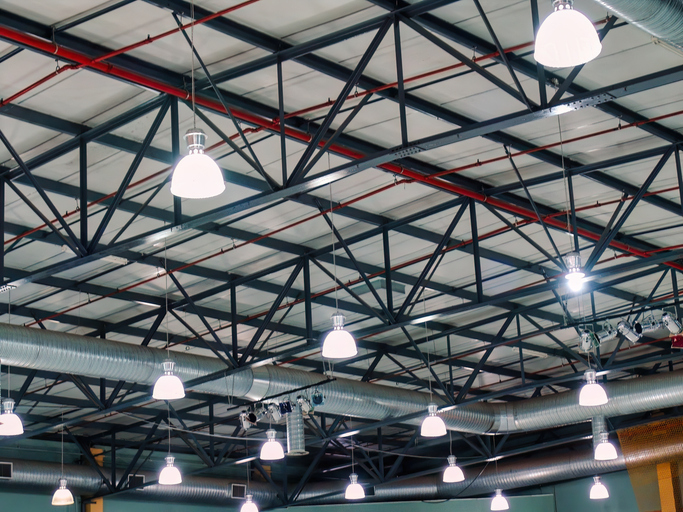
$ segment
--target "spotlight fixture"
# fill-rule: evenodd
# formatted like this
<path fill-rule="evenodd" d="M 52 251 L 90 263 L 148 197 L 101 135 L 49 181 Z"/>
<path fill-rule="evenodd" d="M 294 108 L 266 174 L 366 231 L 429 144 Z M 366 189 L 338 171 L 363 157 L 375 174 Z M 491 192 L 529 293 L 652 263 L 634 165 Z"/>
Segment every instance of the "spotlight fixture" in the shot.
<path fill-rule="evenodd" d="M 453 455 L 449 455 L 447 459 L 448 463 L 448 467 L 444 470 L 443 477 L 443 483 L 455 483 L 464 481 L 465 479 L 462 469 L 457 465 L 456 461 L 456 457 Z"/>
<path fill-rule="evenodd" d="M 496 489 L 495 494 L 491 502 L 490 510 L 495 512 L 496 511 L 503 511 L 509 509 L 509 504 L 507 500 L 503 495 L 501 489 Z"/>
<path fill-rule="evenodd" d="M 290 401 L 289 400 L 285 400 L 285 401 L 279 403 L 279 408 L 281 416 L 283 416 L 292 413 L 292 406 Z"/>
<path fill-rule="evenodd" d="M 581 257 L 578 252 L 567 253 L 564 259 L 567 267 L 567 272 L 565 275 L 570 290 L 577 292 L 582 290 L 585 274 L 582 269 Z"/>
<path fill-rule="evenodd" d="M 257 422 L 256 415 L 252 412 L 246 411 L 242 411 L 239 416 L 239 417 L 243 430 L 248 431 L 251 427 L 256 426 Z"/>
<path fill-rule="evenodd" d="M 324 395 L 320 391 L 316 389 L 311 396 L 311 402 L 314 407 L 316 407 L 324 405 L 325 401 L 325 399 Z"/>
<path fill-rule="evenodd" d="M 587 329 L 583 329 L 580 333 L 580 348 L 582 352 L 588 353 L 592 351 L 599 346 L 599 341 L 596 335 L 591 330 Z"/>
<path fill-rule="evenodd" d="M 544 20 L 537 33 L 535 43 L 534 59 L 542 65 L 554 68 L 560 68 L 571 67 L 584 64 L 596 58 L 603 49 L 595 27 L 587 17 L 573 8 L 573 0 L 553 0 L 554 12 Z"/>
<path fill-rule="evenodd" d="M 307 397 L 303 396 L 298 396 L 297 398 L 297 402 L 302 411 L 303 415 L 308 415 L 311 411 L 313 408 L 310 401 Z"/>
<path fill-rule="evenodd" d="M 176 485 L 182 483 L 182 477 L 180 472 L 178 468 L 174 466 L 174 457 L 169 455 L 165 459 L 166 465 L 161 471 L 159 475 L 158 482 L 161 485 Z"/>
<path fill-rule="evenodd" d="M 282 416 L 280 409 L 279 404 L 272 403 L 268 405 L 268 410 L 271 416 L 273 422 L 278 423 L 280 420 Z"/>
<path fill-rule="evenodd" d="M 214 160 L 204 153 L 206 135 L 202 130 L 195 127 L 189 130 L 184 136 L 188 149 L 188 154 L 181 159 L 174 169 L 171 184 L 171 193 L 175 196 L 190 199 L 202 199 L 217 196 L 225 190 L 225 185 L 222 172 Z"/>
<path fill-rule="evenodd" d="M 266 431 L 267 441 L 263 445 L 261 449 L 260 456 L 261 459 L 270 461 L 275 460 L 282 460 L 285 456 L 282 444 L 276 439 L 277 433 L 274 429 L 270 429 Z"/>
<path fill-rule="evenodd" d="M 590 500 L 600 500 L 609 498 L 609 493 L 606 487 L 601 481 L 600 476 L 594 476 L 594 483 L 590 491 Z"/>
<path fill-rule="evenodd" d="M 584 376 L 587 383 L 582 388 L 579 395 L 579 405 L 589 407 L 604 405 L 608 403 L 608 398 L 604 389 L 597 381 L 595 370 L 590 369 L 585 372 Z"/>
<path fill-rule="evenodd" d="M 351 334 L 344 329 L 345 316 L 337 312 L 332 318 L 333 328 L 325 337 L 322 348 L 322 357 L 329 359 L 345 359 L 357 355 L 357 348 L 355 340 Z"/>
<path fill-rule="evenodd" d="M 346 489 L 345 494 L 345 498 L 348 500 L 359 500 L 365 498 L 365 493 L 364 489 L 358 482 L 358 476 L 355 472 L 350 475 L 350 482 Z"/>
<path fill-rule="evenodd" d="M 601 432 L 599 435 L 599 442 L 595 447 L 594 456 L 595 460 L 605 461 L 609 460 L 613 460 L 617 459 L 618 455 L 615 447 L 609 440 L 609 434 L 606 432 Z"/>
<path fill-rule="evenodd" d="M 54 506 L 65 506 L 73 504 L 74 500 L 73 496 L 71 492 L 67 487 L 67 481 L 64 477 L 59 480 L 59 488 L 54 492 L 51 503 Z"/>
<path fill-rule="evenodd" d="M 160 400 L 173 400 L 183 398 L 185 395 L 183 383 L 180 379 L 174 372 L 175 363 L 171 360 L 166 360 L 163 364 L 164 374 L 157 379 L 153 389 L 153 398 Z"/>
<path fill-rule="evenodd" d="M 11 397 L 2 402 L 3 413 L 0 417 L 0 436 L 13 436 L 20 435 L 24 433 L 23 425 L 21 419 L 14 412 L 15 401 Z"/>
<path fill-rule="evenodd" d="M 618 323 L 617 328 L 620 333 L 627 338 L 630 344 L 633 345 L 641 339 L 642 335 L 642 325 L 636 322 L 632 327 L 627 321 L 621 321 Z"/>
<path fill-rule="evenodd" d="M 421 435 L 424 437 L 439 437 L 443 436 L 447 433 L 445 424 L 442 418 L 437 414 L 438 410 L 438 406 L 434 403 L 430 403 L 428 406 L 428 416 L 424 418 L 421 427 Z"/>
<path fill-rule="evenodd" d="M 253 501 L 253 495 L 249 494 L 247 495 L 246 496 L 246 500 L 244 504 L 243 504 L 241 508 L 241 512 L 259 512 L 258 506 Z"/>
<path fill-rule="evenodd" d="M 662 321 L 667 329 L 669 330 L 672 335 L 680 334 L 683 330 L 683 326 L 679 320 L 669 313 L 665 312 L 662 317 Z"/>

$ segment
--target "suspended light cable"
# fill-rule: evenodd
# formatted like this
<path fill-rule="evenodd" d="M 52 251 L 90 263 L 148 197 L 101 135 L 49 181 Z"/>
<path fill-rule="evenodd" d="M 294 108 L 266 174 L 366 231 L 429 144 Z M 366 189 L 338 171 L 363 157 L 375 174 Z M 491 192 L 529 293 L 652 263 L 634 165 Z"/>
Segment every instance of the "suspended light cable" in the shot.
<path fill-rule="evenodd" d="M 352 472 L 349 477 L 350 478 L 350 482 L 347 487 L 345 493 L 345 499 L 350 500 L 359 500 L 365 498 L 365 492 L 363 487 L 358 482 L 358 476 L 355 472 L 354 445 L 352 442 L 351 448 L 352 468 Z"/>
<path fill-rule="evenodd" d="M 196 127 L 195 61 L 194 30 L 195 21 L 194 12 L 194 0 L 191 3 L 191 16 L 192 20 L 190 28 L 191 32 L 190 38 L 191 54 L 191 100 L 193 116 L 193 128 L 187 131 L 184 137 L 187 144 L 188 154 L 179 161 L 174 170 L 171 182 L 171 193 L 175 196 L 190 199 L 200 199 L 213 197 L 222 193 L 225 189 L 225 185 L 222 172 L 214 160 L 205 154 L 206 134 Z"/>
<path fill-rule="evenodd" d="M 338 284 L 335 247 L 336 233 L 334 222 L 334 207 L 332 199 L 332 185 L 330 182 L 329 187 L 330 217 L 330 222 L 333 236 L 332 241 L 333 271 L 335 283 L 335 314 L 331 317 L 333 329 L 327 333 L 323 341 L 322 350 L 321 354 L 323 358 L 332 359 L 343 359 L 354 357 L 358 352 L 356 342 L 352 335 L 344 328 L 345 317 L 339 312 L 338 297 Z M 329 155 L 328 153 L 328 169 L 329 167 Z"/>
<path fill-rule="evenodd" d="M 169 315 L 168 302 L 168 278 L 167 249 L 165 241 L 164 250 L 165 293 L 165 310 L 166 332 L 166 349 L 167 358 L 163 363 L 163 367 L 164 373 L 156 380 L 153 390 L 153 398 L 160 400 L 174 400 L 183 398 L 185 395 L 183 383 L 179 377 L 174 373 L 175 362 L 169 358 L 169 352 L 170 347 L 169 340 L 169 328 L 168 319 Z"/>

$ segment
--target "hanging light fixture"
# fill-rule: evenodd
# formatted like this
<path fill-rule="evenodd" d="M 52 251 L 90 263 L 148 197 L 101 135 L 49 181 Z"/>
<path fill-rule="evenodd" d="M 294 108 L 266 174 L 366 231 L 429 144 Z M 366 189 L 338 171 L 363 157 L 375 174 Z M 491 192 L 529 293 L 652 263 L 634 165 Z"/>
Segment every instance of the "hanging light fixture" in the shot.
<path fill-rule="evenodd" d="M 350 500 L 359 500 L 365 498 L 365 493 L 364 489 L 358 482 L 358 476 L 355 472 L 350 475 L 350 482 L 346 489 L 345 494 L 345 499 Z"/>
<path fill-rule="evenodd" d="M 171 360 L 166 360 L 163 364 L 164 374 L 157 379 L 153 389 L 153 398 L 160 400 L 173 400 L 183 398 L 185 395 L 183 383 L 180 379 L 174 372 L 175 363 Z"/>
<path fill-rule="evenodd" d="M 587 383 L 582 388 L 579 395 L 579 405 L 588 407 L 593 406 L 600 406 L 608 403 L 608 398 L 604 389 L 599 383 L 597 383 L 595 370 L 590 369 L 585 372 L 584 376 Z"/>
<path fill-rule="evenodd" d="M 13 399 L 9 398 L 2 402 L 3 413 L 0 417 L 0 436 L 13 436 L 20 435 L 24 433 L 23 425 L 21 419 L 14 412 L 15 403 Z"/>
<path fill-rule="evenodd" d="M 577 292 L 581 291 L 585 278 L 585 274 L 582 269 L 581 257 L 578 252 L 571 252 L 565 256 L 565 263 L 567 267 L 567 272 L 565 276 L 568 286 L 572 291 Z"/>
<path fill-rule="evenodd" d="M 333 328 L 325 337 L 322 348 L 322 357 L 330 359 L 343 359 L 352 357 L 357 355 L 357 346 L 355 340 L 351 334 L 344 329 L 345 316 L 337 312 L 332 318 Z"/>
<path fill-rule="evenodd" d="M 174 170 L 171 185 L 171 193 L 175 196 L 190 199 L 202 199 L 217 196 L 225 190 L 224 178 L 221 170 L 215 161 L 204 152 L 206 140 L 206 134 L 200 129 L 193 127 L 184 136 L 189 153 L 179 161 Z"/>
<path fill-rule="evenodd" d="M 187 131 L 184 137 L 187 144 L 188 154 L 179 161 L 173 172 L 170 190 L 174 196 L 191 199 L 200 199 L 213 197 L 222 193 L 225 189 L 225 185 L 222 172 L 214 160 L 204 153 L 206 138 L 205 133 L 196 127 L 194 60 L 194 0 L 191 5 L 192 19 L 190 40 L 191 46 L 191 94 L 193 117 L 193 128 Z"/>
<path fill-rule="evenodd" d="M 64 477 L 59 480 L 59 487 L 53 495 L 51 503 L 54 506 L 65 506 L 70 505 L 74 503 L 74 499 L 72 493 L 67 487 L 67 481 Z"/>
<path fill-rule="evenodd" d="M 183 384 L 180 378 L 174 373 L 175 363 L 170 358 L 163 362 L 163 366 L 164 374 L 159 377 L 155 383 L 153 389 L 153 398 L 157 400 L 174 400 L 184 398 L 185 394 Z M 166 242 L 164 242 L 164 263 L 165 281 L 166 333 L 166 346 L 165 348 L 167 355 L 169 351 L 168 302 L 168 278 L 167 253 Z"/>
<path fill-rule="evenodd" d="M 456 461 L 456 457 L 453 455 L 449 455 L 447 459 L 448 465 L 444 471 L 443 476 L 443 483 L 455 483 L 464 481 L 465 477 L 463 472 L 461 468 L 457 465 Z"/>
<path fill-rule="evenodd" d="M 174 457 L 169 455 L 170 456 L 165 457 L 166 465 L 161 471 L 159 475 L 158 482 L 161 485 L 176 485 L 182 483 L 182 477 L 180 472 L 178 468 L 174 464 Z"/>
<path fill-rule="evenodd" d="M 67 481 L 64 477 L 64 437 L 63 416 L 62 412 L 61 448 L 61 477 L 59 481 L 59 486 L 53 495 L 51 503 L 54 506 L 66 506 L 74 503 L 73 495 L 67 487 Z"/>
<path fill-rule="evenodd" d="M 594 452 L 594 459 L 601 461 L 613 460 L 617 459 L 618 455 L 615 447 L 609 440 L 609 434 L 606 432 L 601 432 L 599 435 L 599 442 L 596 444 Z"/>
<path fill-rule="evenodd" d="M 260 458 L 263 460 L 279 460 L 284 459 L 285 456 L 282 444 L 276 439 L 277 432 L 272 429 L 266 430 L 267 441 L 263 445 L 260 452 Z"/>
<path fill-rule="evenodd" d="M 600 476 L 594 476 L 594 483 L 590 491 L 590 500 L 600 500 L 609 498 L 609 493 L 606 487 L 601 481 Z"/>
<path fill-rule="evenodd" d="M 438 406 L 434 403 L 430 403 L 428 406 L 428 416 L 424 418 L 421 427 L 421 435 L 424 437 L 440 437 L 446 435 L 447 432 L 445 424 L 442 418 L 437 414 L 438 410 Z"/>
<path fill-rule="evenodd" d="M 324 337 L 321 354 L 323 358 L 332 359 L 345 359 L 357 355 L 357 347 L 355 339 L 348 331 L 344 329 L 345 317 L 339 312 L 337 286 L 335 286 L 335 314 L 331 317 L 333 329 Z M 335 283 L 337 280 L 337 274 L 335 244 L 337 233 L 334 226 L 334 208 L 332 200 L 332 186 L 331 182 L 329 186 L 330 216 L 330 221 L 333 237 L 332 246 L 333 266 Z M 328 153 L 328 170 L 330 165 Z"/>
<path fill-rule="evenodd" d="M 259 512 L 258 506 L 257 506 L 255 502 L 253 502 L 253 495 L 249 494 L 247 495 L 246 496 L 246 500 L 244 504 L 243 504 L 241 508 L 241 512 Z"/>
<path fill-rule="evenodd" d="M 496 489 L 495 494 L 491 502 L 491 508 L 490 506 L 491 511 L 503 511 L 509 509 L 509 504 L 507 500 L 503 495 L 501 489 Z"/>
<path fill-rule="evenodd" d="M 587 17 L 573 8 L 573 0 L 553 0 L 554 11 L 542 23 L 536 36 L 535 44 L 534 59 L 542 65 L 554 68 L 572 67 L 584 64 L 596 58 L 603 49 L 595 27 Z"/>

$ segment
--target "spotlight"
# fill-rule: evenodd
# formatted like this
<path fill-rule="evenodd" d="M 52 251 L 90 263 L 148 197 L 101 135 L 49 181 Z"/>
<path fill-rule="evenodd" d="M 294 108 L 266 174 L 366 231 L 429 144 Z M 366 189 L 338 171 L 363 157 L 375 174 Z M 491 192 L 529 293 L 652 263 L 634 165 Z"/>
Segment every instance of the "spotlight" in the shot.
<path fill-rule="evenodd" d="M 306 415 L 309 414 L 312 409 L 311 403 L 308 398 L 307 398 L 303 396 L 298 396 L 297 398 L 297 402 L 302 411 L 302 414 Z"/>
<path fill-rule="evenodd" d="M 316 390 L 311 396 L 311 400 L 312 404 L 316 407 L 324 405 L 325 401 L 324 396 L 319 390 Z"/>
<path fill-rule="evenodd" d="M 268 405 L 268 410 L 271 416 L 273 422 L 278 423 L 280 420 L 282 416 L 279 404 L 274 404 L 272 403 Z"/>
<path fill-rule="evenodd" d="M 618 335 L 617 331 L 609 322 L 605 322 L 601 331 L 596 334 L 597 339 L 600 344 L 616 339 Z"/>
<path fill-rule="evenodd" d="M 662 321 L 667 329 L 669 330 L 672 335 L 680 334 L 683 330 L 683 326 L 679 320 L 666 311 L 662 317 Z"/>
<path fill-rule="evenodd" d="M 292 412 L 292 406 L 290 401 L 286 399 L 286 401 L 279 403 L 279 407 L 281 416 L 283 416 Z"/>
<path fill-rule="evenodd" d="M 251 412 L 246 411 L 242 411 L 239 416 L 242 427 L 246 432 L 252 427 L 256 425 L 257 420 L 255 415 Z"/>
<path fill-rule="evenodd" d="M 599 342 L 597 338 L 593 332 L 587 329 L 582 329 L 580 336 L 580 351 L 587 353 L 591 352 L 599 346 Z"/>
<path fill-rule="evenodd" d="M 625 321 L 620 321 L 617 326 L 618 331 L 627 338 L 631 345 L 633 345 L 641 339 L 642 335 L 642 326 L 636 322 L 632 328 L 629 323 Z"/>

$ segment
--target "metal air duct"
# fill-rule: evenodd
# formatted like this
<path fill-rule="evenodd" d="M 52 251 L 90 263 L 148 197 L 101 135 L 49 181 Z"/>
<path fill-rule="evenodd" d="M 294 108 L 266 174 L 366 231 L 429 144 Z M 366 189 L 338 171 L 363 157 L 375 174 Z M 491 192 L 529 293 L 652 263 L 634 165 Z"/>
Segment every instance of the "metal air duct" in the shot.
<path fill-rule="evenodd" d="M 6 365 L 139 383 L 151 386 L 162 371 L 162 361 L 169 356 L 176 362 L 176 373 L 185 381 L 227 369 L 218 359 L 171 351 L 169 355 L 163 350 L 100 339 L 30 328 L 0 324 L 0 358 Z M 449 429 L 478 434 L 537 430 L 586 421 L 597 415 L 610 417 L 644 412 L 683 404 L 683 372 L 670 372 L 605 384 L 610 403 L 597 407 L 582 407 L 578 405 L 578 390 L 508 403 L 471 403 L 440 413 Z M 319 412 L 379 420 L 417 413 L 426 413 L 430 398 L 428 394 L 392 387 L 339 378 L 324 385 L 325 403 L 315 408 Z M 324 375 L 269 365 L 244 369 L 233 375 L 196 386 L 196 390 L 214 394 L 229 395 L 254 400 L 287 393 L 296 388 L 313 387 L 327 380 Z M 412 424 L 420 424 L 420 417 L 407 421 Z"/>
<path fill-rule="evenodd" d="M 298 403 L 294 402 L 292 405 L 292 412 L 286 415 L 287 439 L 287 456 L 303 456 L 309 454 L 305 447 L 304 426 L 304 422 L 302 408 Z"/>
<path fill-rule="evenodd" d="M 594 0 L 599 4 L 603 6 L 620 18 L 627 21 L 660 40 L 683 51 L 683 1 L 679 0 Z"/>

